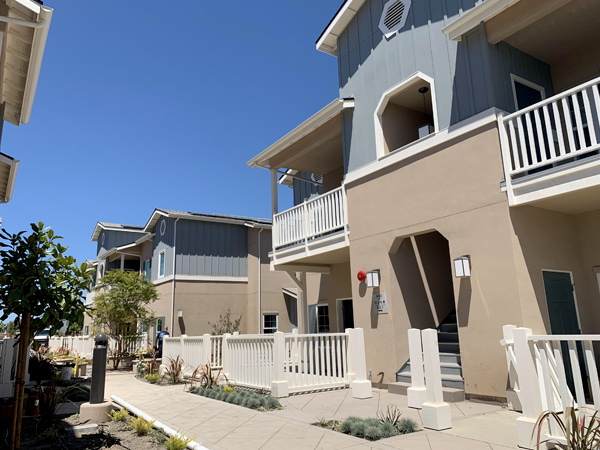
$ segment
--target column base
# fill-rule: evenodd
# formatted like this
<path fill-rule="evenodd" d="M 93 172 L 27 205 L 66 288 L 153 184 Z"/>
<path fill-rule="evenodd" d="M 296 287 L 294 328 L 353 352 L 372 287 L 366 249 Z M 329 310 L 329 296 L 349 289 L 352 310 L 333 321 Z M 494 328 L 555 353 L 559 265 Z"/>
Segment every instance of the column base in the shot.
<path fill-rule="evenodd" d="M 88 402 L 81 404 L 80 409 L 80 421 L 99 424 L 109 422 L 110 420 L 109 414 L 112 409 L 112 401 L 95 404 L 91 404 Z"/>
<path fill-rule="evenodd" d="M 371 381 L 367 380 L 357 381 L 359 380 L 355 380 L 351 382 L 350 386 L 352 390 L 352 397 L 357 399 L 361 399 L 372 398 L 372 386 Z"/>
<path fill-rule="evenodd" d="M 427 401 L 426 387 L 411 387 L 407 389 L 407 397 L 408 407 L 417 409 L 421 409 L 423 404 Z"/>
<path fill-rule="evenodd" d="M 436 430 L 438 431 L 452 428 L 451 421 L 451 416 L 450 405 L 446 403 L 433 403 L 425 402 L 422 406 L 422 421 L 425 428 Z"/>
<path fill-rule="evenodd" d="M 284 398 L 289 396 L 289 386 L 288 381 L 272 381 L 271 384 L 271 395 L 276 398 Z"/>

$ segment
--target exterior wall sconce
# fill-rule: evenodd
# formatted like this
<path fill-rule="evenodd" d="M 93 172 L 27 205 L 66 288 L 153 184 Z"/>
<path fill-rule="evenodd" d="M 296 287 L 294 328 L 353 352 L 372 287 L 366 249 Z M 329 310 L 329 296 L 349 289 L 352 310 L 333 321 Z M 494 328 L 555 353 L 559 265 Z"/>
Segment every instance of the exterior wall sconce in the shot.
<path fill-rule="evenodd" d="M 183 317 L 183 311 L 180 309 L 178 309 L 178 317 L 181 318 Z"/>
<path fill-rule="evenodd" d="M 454 260 L 455 278 L 466 278 L 471 276 L 471 271 L 470 256 L 466 255 L 455 259 Z"/>
<path fill-rule="evenodd" d="M 380 274 L 379 270 L 376 270 L 372 271 L 368 271 L 366 275 L 367 287 L 379 287 L 380 283 Z"/>

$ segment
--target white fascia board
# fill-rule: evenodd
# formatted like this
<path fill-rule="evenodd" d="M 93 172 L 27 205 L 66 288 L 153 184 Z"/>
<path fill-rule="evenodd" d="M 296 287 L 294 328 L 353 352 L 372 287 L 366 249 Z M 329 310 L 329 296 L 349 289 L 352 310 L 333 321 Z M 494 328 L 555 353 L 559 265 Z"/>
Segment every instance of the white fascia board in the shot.
<path fill-rule="evenodd" d="M 309 134 L 332 118 L 339 114 L 345 109 L 354 107 L 354 99 L 341 99 L 337 98 L 319 111 L 262 152 L 247 162 L 247 165 L 253 168 L 258 167 L 265 167 L 266 161 L 279 153 L 303 137 Z"/>
<path fill-rule="evenodd" d="M 156 209 L 155 209 L 148 221 L 143 230 L 145 232 L 151 232 L 153 228 L 156 224 L 161 216 L 164 217 L 169 217 L 169 214 L 160 210 Z"/>
<path fill-rule="evenodd" d="M 111 231 L 127 232 L 138 233 L 142 233 L 145 231 L 142 229 L 138 229 L 120 228 L 112 227 L 101 224 L 103 223 L 98 222 L 95 228 L 91 239 L 92 241 L 96 241 L 99 237 L 99 235 L 102 230 Z"/>
<path fill-rule="evenodd" d="M 53 13 L 53 9 L 46 6 L 38 5 L 38 23 L 44 23 L 42 27 L 34 30 L 34 35 L 32 45 L 29 65 L 27 75 L 20 119 L 21 123 L 26 124 L 29 122 L 39 79 L 44 54 L 48 35 Z M 32 6 L 27 4 L 35 3 L 29 0 L 16 0 L 33 11 Z"/>
<path fill-rule="evenodd" d="M 331 21 L 316 43 L 317 50 L 333 56 L 337 56 L 337 40 L 339 36 L 345 29 L 365 2 L 367 0 L 347 0 Z"/>
<path fill-rule="evenodd" d="M 16 180 L 17 173 L 20 161 L 16 160 L 9 156 L 4 154 L 0 154 L 0 163 L 4 164 L 9 166 L 9 174 L 8 174 L 5 197 L 2 199 L 0 199 L 0 203 L 8 203 L 12 198 L 13 193 Z"/>
<path fill-rule="evenodd" d="M 36 2 L 32 0 L 13 0 L 14 3 L 17 3 L 28 9 L 34 13 L 39 15 L 43 6 Z"/>
<path fill-rule="evenodd" d="M 225 218 L 221 218 L 208 216 L 196 215 L 181 214 L 173 213 L 169 213 L 168 217 L 190 220 L 209 222 L 221 223 L 239 225 L 243 225 L 247 223 L 255 223 L 260 228 L 271 229 L 273 225 L 253 221 L 249 219 L 241 220 L 242 219 Z"/>
<path fill-rule="evenodd" d="M 463 35 L 476 27 L 481 23 L 490 19 L 519 1 L 520 0 L 485 0 L 449 24 L 442 28 L 442 32 L 446 35 L 448 35 L 451 40 L 458 41 L 462 40 Z"/>

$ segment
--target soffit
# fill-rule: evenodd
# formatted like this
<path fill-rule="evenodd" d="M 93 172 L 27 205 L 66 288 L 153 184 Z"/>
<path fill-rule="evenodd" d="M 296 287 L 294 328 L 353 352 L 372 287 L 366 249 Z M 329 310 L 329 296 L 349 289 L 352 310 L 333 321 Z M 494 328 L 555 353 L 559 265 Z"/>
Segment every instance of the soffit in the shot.
<path fill-rule="evenodd" d="M 584 50 L 591 55 L 600 53 L 600 8 L 596 0 L 573 0 L 504 39 L 509 44 L 551 65 L 556 64 L 565 59 L 578 50 Z M 492 31 L 496 27 L 502 24 L 502 14 L 488 22 L 486 26 Z M 511 10 L 507 10 L 504 14 L 508 14 Z"/>

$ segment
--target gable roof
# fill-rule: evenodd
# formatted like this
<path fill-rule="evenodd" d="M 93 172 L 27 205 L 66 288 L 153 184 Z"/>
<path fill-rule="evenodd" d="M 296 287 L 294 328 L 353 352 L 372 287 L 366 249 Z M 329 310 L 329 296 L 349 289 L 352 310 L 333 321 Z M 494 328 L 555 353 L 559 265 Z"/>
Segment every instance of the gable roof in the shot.
<path fill-rule="evenodd" d="M 144 226 L 120 224 L 105 222 L 98 222 L 94 230 L 91 240 L 95 242 L 97 241 L 102 230 L 118 231 L 127 232 L 131 232 L 144 233 Z"/>
<path fill-rule="evenodd" d="M 339 36 L 345 29 L 365 2 L 367 0 L 345 0 L 345 1 L 316 41 L 316 48 L 320 51 L 329 54 L 333 56 L 337 56 L 337 40 Z"/>
<path fill-rule="evenodd" d="M 161 217 L 181 218 L 183 219 L 204 221 L 234 224 L 241 225 L 247 225 L 251 226 L 255 224 L 264 226 L 264 228 L 271 228 L 271 220 L 267 219 L 255 218 L 243 216 L 239 216 L 220 214 L 209 214 L 189 212 L 185 212 L 165 209 L 155 209 L 149 220 L 144 228 L 144 232 L 152 232 Z"/>

